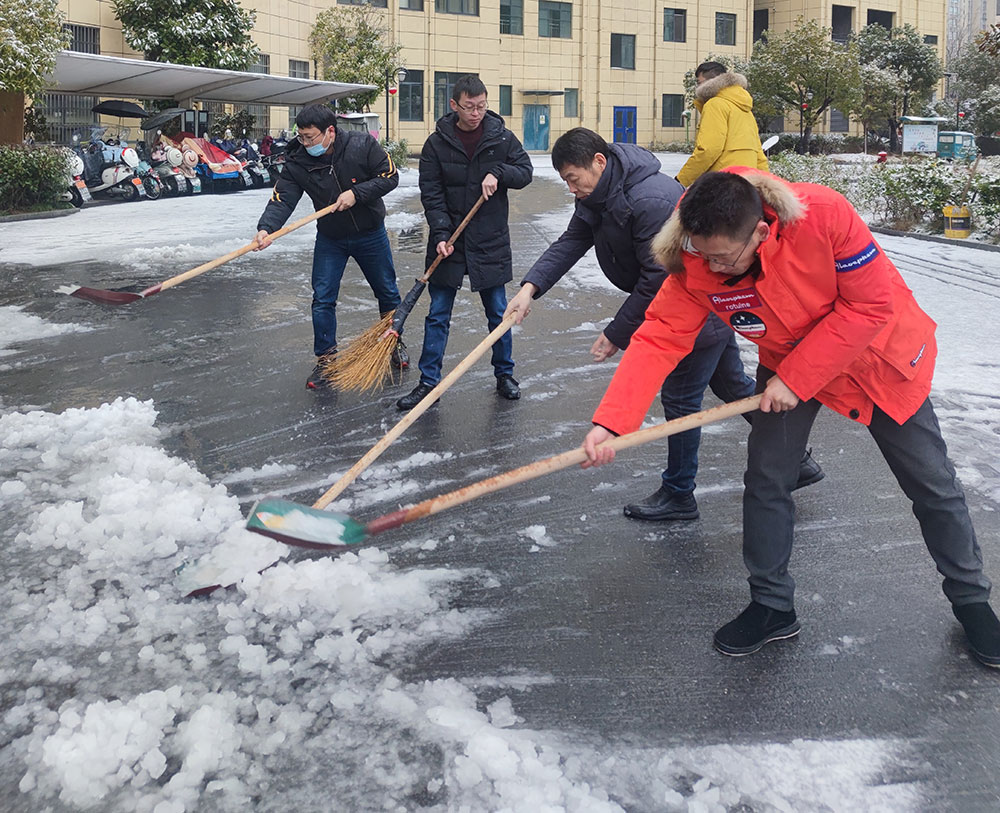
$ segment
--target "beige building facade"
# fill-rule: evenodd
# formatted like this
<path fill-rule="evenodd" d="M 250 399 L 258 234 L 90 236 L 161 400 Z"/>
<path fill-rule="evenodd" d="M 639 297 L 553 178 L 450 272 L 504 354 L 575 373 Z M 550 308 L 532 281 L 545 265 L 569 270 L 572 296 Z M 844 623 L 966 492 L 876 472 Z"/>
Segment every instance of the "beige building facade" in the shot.
<path fill-rule="evenodd" d="M 687 121 L 683 75 L 711 54 L 748 56 L 761 29 L 785 30 L 801 15 L 834 29 L 834 38 L 876 20 L 892 26 L 910 22 L 944 49 L 946 0 L 881 0 L 835 4 L 825 0 L 577 0 L 374 0 L 383 3 L 387 27 L 402 49 L 400 63 L 408 72 L 390 101 L 390 120 L 382 126 L 391 139 L 404 138 L 417 151 L 447 106 L 455 80 L 464 73 L 478 73 L 488 88 L 490 104 L 530 150 L 546 151 L 560 134 L 577 125 L 592 128 L 609 140 L 650 144 L 693 138 L 696 120 Z M 328 0 L 254 0 L 257 15 L 254 38 L 264 55 L 254 71 L 293 76 L 311 76 L 314 70 L 307 41 L 317 14 L 333 4 Z M 142 58 L 126 46 L 110 0 L 59 0 L 77 50 Z M 272 132 L 288 127 L 294 108 L 257 108 L 263 126 Z M 77 111 L 53 122 L 67 130 L 74 115 L 85 118 L 87 101 L 75 100 Z M 385 118 L 384 97 L 372 109 Z"/>

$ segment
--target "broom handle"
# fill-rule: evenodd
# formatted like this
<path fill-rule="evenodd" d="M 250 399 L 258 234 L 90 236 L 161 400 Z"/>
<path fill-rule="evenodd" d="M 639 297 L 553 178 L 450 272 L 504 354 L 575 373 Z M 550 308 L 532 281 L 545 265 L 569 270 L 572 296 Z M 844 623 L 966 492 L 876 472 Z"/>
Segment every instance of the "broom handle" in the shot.
<path fill-rule="evenodd" d="M 142 292 L 142 296 L 168 289 L 199 275 L 218 267 L 255 249 L 257 245 L 256 240 L 227 254 L 180 274 L 170 278 Z M 336 204 L 334 203 L 284 227 L 269 236 L 273 241 L 332 212 Z"/>
<path fill-rule="evenodd" d="M 481 194 L 479 198 L 465 217 L 461 222 L 447 241 L 447 246 L 450 247 L 455 243 L 473 217 L 486 200 L 485 196 Z M 434 261 L 421 278 L 417 282 L 426 283 L 439 264 L 445 259 L 444 255 L 438 254 Z"/>
<path fill-rule="evenodd" d="M 586 460 L 586 453 L 581 447 L 478 482 L 449 493 L 425 501 L 411 507 L 376 518 L 367 524 L 366 533 L 372 535 L 470 501 L 480 496 L 566 468 Z M 750 397 L 685 416 L 642 430 L 610 439 L 601 445 L 618 451 L 640 445 L 730 417 L 758 409 L 762 395 L 758 394 Z"/>
<path fill-rule="evenodd" d="M 488 350 L 511 328 L 517 318 L 515 313 L 505 319 L 467 356 L 400 421 L 325 493 L 313 505 L 313 509 L 323 509 L 338 496 L 396 439 L 400 436 L 425 412 Z"/>

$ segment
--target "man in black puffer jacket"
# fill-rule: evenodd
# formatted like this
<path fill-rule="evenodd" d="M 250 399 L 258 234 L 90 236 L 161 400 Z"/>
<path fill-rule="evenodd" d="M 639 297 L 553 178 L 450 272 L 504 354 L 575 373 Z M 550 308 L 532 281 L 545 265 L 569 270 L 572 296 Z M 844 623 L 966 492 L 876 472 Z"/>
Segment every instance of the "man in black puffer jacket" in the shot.
<path fill-rule="evenodd" d="M 505 128 L 503 118 L 487 109 L 487 90 L 477 76 L 465 75 L 456 82 L 450 104 L 452 112 L 438 120 L 435 132 L 426 139 L 421 155 L 419 185 L 429 227 L 427 266 L 439 255 L 446 257 L 429 279 L 430 307 L 425 321 L 423 346 L 419 364 L 420 382 L 413 391 L 396 402 L 400 410 L 411 409 L 439 383 L 455 295 L 467 274 L 472 291 L 479 292 L 491 331 L 501 323 L 507 303 L 504 285 L 513 279 L 508 216 L 507 189 L 520 189 L 531 183 L 532 163 L 515 135 Z M 513 378 L 512 339 L 509 330 L 493 347 L 492 360 L 499 395 L 511 401 L 520 397 L 518 382 Z M 452 247 L 447 246 L 448 239 L 482 194 L 487 200 Z"/>
<path fill-rule="evenodd" d="M 282 227 L 294 210 L 303 193 L 309 194 L 316 211 L 336 202 L 337 208 L 317 221 L 317 236 L 312 265 L 314 353 L 318 358 L 334 353 L 337 347 L 336 305 L 342 277 L 349 257 L 356 260 L 375 295 L 382 315 L 394 310 L 400 301 L 390 247 L 384 224 L 386 212 L 382 197 L 398 185 L 398 173 L 392 159 L 371 135 L 365 132 L 337 129 L 335 112 L 329 106 L 317 104 L 305 107 L 295 118 L 299 136 L 288 143 L 284 167 L 275 185 L 271 198 L 258 223 L 257 251 L 271 244 L 269 235 Z M 409 362 L 401 342 L 392 356 L 395 366 L 404 367 Z M 316 388 L 324 384 L 318 363 L 307 381 L 307 387 Z"/>
<path fill-rule="evenodd" d="M 576 198 L 575 212 L 566 231 L 537 260 L 522 282 L 522 289 L 510 302 L 506 313 L 520 312 L 519 323 L 530 311 L 531 301 L 547 292 L 593 246 L 600 266 L 608 280 L 629 295 L 594 343 L 590 352 L 595 361 L 601 362 L 628 346 L 632 335 L 644 321 L 646 309 L 666 278 L 666 270 L 652 259 L 648 246 L 673 211 L 684 189 L 677 181 L 663 174 L 658 159 L 644 148 L 629 144 L 607 144 L 599 134 L 585 128 L 574 128 L 560 137 L 553 146 L 552 163 Z M 755 384 L 745 373 L 733 332 L 715 316 L 710 317 L 699 335 L 692 351 L 662 384 L 661 401 L 667 420 L 699 411 L 707 386 L 726 403 L 753 395 Z M 695 429 L 668 438 L 668 466 L 662 473 L 660 489 L 644 500 L 624 506 L 625 516 L 645 520 L 691 520 L 699 517 L 694 493 L 701 430 Z M 796 488 L 818 481 L 824 474 L 806 453 Z"/>

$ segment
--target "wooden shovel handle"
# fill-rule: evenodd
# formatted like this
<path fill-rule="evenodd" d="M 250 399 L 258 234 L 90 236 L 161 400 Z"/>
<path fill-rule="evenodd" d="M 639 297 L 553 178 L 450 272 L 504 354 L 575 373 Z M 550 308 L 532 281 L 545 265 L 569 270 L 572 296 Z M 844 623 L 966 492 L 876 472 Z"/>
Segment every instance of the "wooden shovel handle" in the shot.
<path fill-rule="evenodd" d="M 513 326 L 517 315 L 512 314 L 506 318 L 468 355 L 401 420 L 325 493 L 313 505 L 313 509 L 323 509 L 349 485 L 396 439 L 439 399 L 444 392 L 450 387 Z"/>
<path fill-rule="evenodd" d="M 222 265 L 255 249 L 258 244 L 254 241 L 229 253 L 176 276 L 170 278 L 143 292 L 142 297 L 170 288 Z M 300 228 L 332 212 L 336 204 L 329 205 L 269 235 L 272 241 Z"/>
<path fill-rule="evenodd" d="M 478 199 L 469 212 L 455 230 L 446 243 L 448 247 L 452 246 L 465 229 L 465 228 L 486 200 L 485 196 L 481 195 Z M 445 257 L 439 253 L 430 266 L 418 281 L 426 283 L 434 271 Z"/>
<path fill-rule="evenodd" d="M 480 496 L 563 469 L 587 460 L 582 446 L 572 450 L 478 482 L 452 492 L 425 501 L 411 507 L 376 518 L 366 525 L 367 534 L 372 535 L 470 501 Z M 659 425 L 608 440 L 602 446 L 620 450 L 640 445 L 757 409 L 763 396 L 760 394 L 675 419 Z"/>

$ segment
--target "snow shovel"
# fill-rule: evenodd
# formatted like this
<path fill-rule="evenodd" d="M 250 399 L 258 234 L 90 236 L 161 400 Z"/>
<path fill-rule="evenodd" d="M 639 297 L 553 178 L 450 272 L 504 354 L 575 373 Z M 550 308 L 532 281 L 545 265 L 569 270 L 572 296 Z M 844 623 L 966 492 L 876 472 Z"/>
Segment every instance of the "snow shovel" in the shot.
<path fill-rule="evenodd" d="M 566 468 L 587 460 L 582 446 L 572 450 L 472 484 L 451 492 L 376 518 L 367 523 L 360 523 L 345 515 L 307 507 L 291 501 L 274 498 L 265 498 L 257 502 L 251 511 L 246 527 L 251 531 L 262 534 L 290 545 L 322 550 L 338 550 L 355 546 L 372 536 L 424 517 L 470 501 L 480 496 Z M 757 409 L 762 395 L 753 396 L 666 422 L 662 424 L 608 440 L 603 444 L 618 451 L 647 443 Z"/>
<path fill-rule="evenodd" d="M 57 292 L 102 304 L 121 305 L 151 296 L 222 265 L 251 251 L 257 246 L 255 241 L 218 258 L 147 288 L 139 293 L 91 288 L 82 286 L 62 286 Z M 270 239 L 275 240 L 332 212 L 336 204 L 331 204 L 271 234 Z"/>

